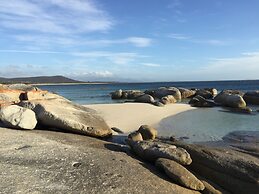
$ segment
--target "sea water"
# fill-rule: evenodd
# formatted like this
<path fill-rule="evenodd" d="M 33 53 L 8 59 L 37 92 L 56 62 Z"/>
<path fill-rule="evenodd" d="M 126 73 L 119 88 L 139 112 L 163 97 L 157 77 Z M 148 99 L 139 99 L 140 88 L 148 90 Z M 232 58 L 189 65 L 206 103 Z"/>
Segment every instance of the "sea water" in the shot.
<path fill-rule="evenodd" d="M 215 88 L 219 90 L 228 89 L 240 90 L 244 91 L 257 90 L 259 89 L 259 80 L 248 80 L 246 81 L 211 81 L 205 82 L 207 81 L 199 82 L 166 82 L 144 83 L 122 83 L 100 84 L 88 84 L 66 85 L 46 85 L 38 86 L 39 88 L 57 93 L 77 103 L 82 104 L 91 104 L 114 103 L 120 103 L 120 100 L 111 100 L 110 93 L 116 90 L 122 89 L 123 90 L 140 90 L 155 89 L 161 87 L 168 87 L 173 86 L 177 87 L 194 88 Z"/>
<path fill-rule="evenodd" d="M 163 119 L 158 125 L 159 135 L 164 136 L 186 137 L 186 141 L 193 142 L 216 141 L 220 140 L 228 133 L 234 131 L 259 131 L 259 113 L 249 115 L 232 113 L 220 108 L 200 108 L 188 111 Z M 143 83 L 122 83 L 100 84 L 90 84 L 68 85 L 45 85 L 39 86 L 39 88 L 57 93 L 79 104 L 91 104 L 114 103 L 120 103 L 123 101 L 117 100 L 112 100 L 109 93 L 119 89 L 126 90 L 140 90 L 155 89 L 159 87 L 167 87 L 172 86 L 190 88 L 215 88 L 219 90 L 228 89 L 242 90 L 243 91 L 259 90 L 259 80 L 255 81 L 234 81 L 188 82 L 177 82 Z M 253 106 L 252 110 L 259 110 L 259 106 Z"/>

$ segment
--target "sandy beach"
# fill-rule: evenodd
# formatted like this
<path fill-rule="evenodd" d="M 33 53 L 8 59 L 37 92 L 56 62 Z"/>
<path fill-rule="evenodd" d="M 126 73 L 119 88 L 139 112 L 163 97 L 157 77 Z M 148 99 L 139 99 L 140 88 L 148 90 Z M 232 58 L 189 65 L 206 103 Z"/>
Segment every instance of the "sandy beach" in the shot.
<path fill-rule="evenodd" d="M 163 119 L 177 114 L 183 112 L 196 109 L 187 104 L 170 104 L 163 107 L 158 107 L 150 104 L 144 103 L 126 103 L 122 104 L 100 104 L 84 105 L 87 107 L 91 108 L 95 110 L 106 120 L 107 124 L 111 127 L 116 127 L 120 129 L 126 133 L 134 131 L 138 129 L 140 125 L 147 124 L 156 127 L 159 122 Z"/>

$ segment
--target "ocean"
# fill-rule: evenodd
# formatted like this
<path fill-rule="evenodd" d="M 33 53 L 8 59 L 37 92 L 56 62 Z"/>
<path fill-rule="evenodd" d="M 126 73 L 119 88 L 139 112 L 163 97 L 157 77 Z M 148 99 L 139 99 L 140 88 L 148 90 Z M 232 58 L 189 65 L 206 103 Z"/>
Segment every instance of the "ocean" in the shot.
<path fill-rule="evenodd" d="M 119 89 L 126 90 L 140 90 L 155 89 L 161 87 L 167 87 L 171 86 L 189 88 L 215 88 L 219 91 L 225 89 L 232 89 L 246 91 L 255 90 L 259 90 L 259 80 L 248 80 L 246 81 L 213 81 L 191 82 L 166 82 L 144 83 L 121 83 L 99 84 L 89 84 L 67 85 L 44 85 L 38 86 L 39 88 L 57 93 L 77 103 L 82 104 L 91 104 L 114 103 L 120 103 L 120 100 L 111 100 L 109 93 Z"/>
<path fill-rule="evenodd" d="M 242 130 L 243 131 L 259 131 L 259 112 L 252 115 L 237 114 L 225 111 L 224 109 L 216 108 L 211 109 L 209 108 L 199 108 L 199 109 L 187 111 L 164 119 L 160 122 L 158 128 L 160 136 L 169 136 L 184 137 L 186 142 L 194 142 L 217 141 L 230 132 Z M 79 104 L 92 104 L 115 103 L 123 102 L 120 100 L 112 100 L 109 93 L 119 89 L 126 90 L 141 90 L 154 89 L 165 86 L 166 87 L 171 86 L 189 88 L 215 88 L 219 91 L 226 89 L 232 89 L 246 91 L 259 90 L 259 80 L 255 80 L 253 81 L 218 81 L 196 82 L 171 82 L 149 83 L 122 83 L 100 84 L 90 84 L 68 85 L 44 85 L 38 86 L 39 88 L 57 93 Z M 259 110 L 259 106 L 252 106 L 252 110 Z"/>

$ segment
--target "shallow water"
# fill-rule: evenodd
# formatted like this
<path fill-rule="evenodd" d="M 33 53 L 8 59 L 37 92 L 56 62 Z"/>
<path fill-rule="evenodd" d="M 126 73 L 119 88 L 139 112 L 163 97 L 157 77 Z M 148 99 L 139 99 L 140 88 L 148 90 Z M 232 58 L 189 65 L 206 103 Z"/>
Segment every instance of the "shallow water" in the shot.
<path fill-rule="evenodd" d="M 198 142 L 215 141 L 222 140 L 222 137 L 230 132 L 243 130 L 244 131 L 259 131 L 259 112 L 251 115 L 232 113 L 220 108 L 201 108 L 192 110 L 180 113 L 176 115 L 163 119 L 158 125 L 158 132 L 160 136 L 176 136 L 177 138 L 182 137 L 188 137 L 188 139 L 184 139 L 184 141 L 191 142 Z"/>

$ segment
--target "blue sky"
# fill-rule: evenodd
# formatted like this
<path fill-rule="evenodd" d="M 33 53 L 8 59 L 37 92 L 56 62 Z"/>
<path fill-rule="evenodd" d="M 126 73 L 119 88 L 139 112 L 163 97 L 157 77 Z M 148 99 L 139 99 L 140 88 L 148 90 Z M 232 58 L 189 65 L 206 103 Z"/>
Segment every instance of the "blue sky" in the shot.
<path fill-rule="evenodd" d="M 0 77 L 15 77 L 49 75 L 62 75 L 77 79 L 88 81 L 175 81 L 210 80 L 259 79 L 259 0 L 241 0 L 40 0 L 1 0 L 0 8 Z"/>

